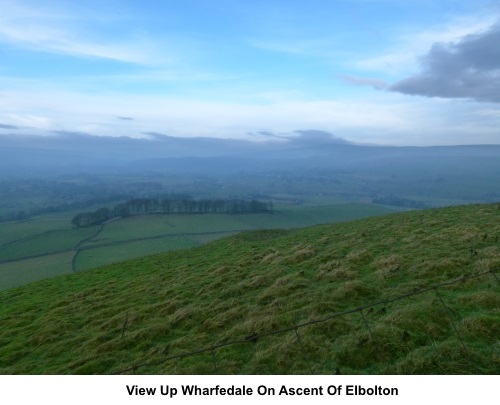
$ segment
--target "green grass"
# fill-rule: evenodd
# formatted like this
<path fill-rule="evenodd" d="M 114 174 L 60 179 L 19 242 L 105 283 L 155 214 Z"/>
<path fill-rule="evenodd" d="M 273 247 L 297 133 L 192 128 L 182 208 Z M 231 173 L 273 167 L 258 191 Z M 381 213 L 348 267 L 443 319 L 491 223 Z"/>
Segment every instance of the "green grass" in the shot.
<path fill-rule="evenodd" d="M 94 238 L 89 239 L 100 228 L 70 228 L 70 218 L 67 213 L 43 217 L 23 222 L 0 224 L 0 235 L 4 235 L 5 244 L 0 246 L 0 262 L 24 261 L 31 257 L 49 255 L 72 250 L 78 245 L 83 249 L 93 248 L 92 252 L 77 254 L 75 270 L 87 269 L 159 252 L 190 247 L 208 242 L 243 230 L 277 228 L 295 228 L 321 223 L 343 221 L 356 218 L 393 212 L 387 208 L 364 204 L 338 204 L 326 206 L 297 206 L 277 205 L 277 213 L 228 215 L 223 214 L 189 215 L 141 215 L 113 221 L 106 224 Z M 60 274 L 59 263 L 55 262 L 55 267 L 44 274 Z M 11 282 L 3 284 L 0 278 L 0 289 L 12 286 Z M 23 267 L 28 263 L 36 266 L 36 262 L 26 262 L 18 264 Z M 11 274 L 8 279 L 15 279 L 15 274 Z M 14 284 L 21 285 L 24 278 Z M 164 239 L 169 236 L 173 238 Z"/>
<path fill-rule="evenodd" d="M 194 242 L 198 245 L 201 245 L 212 242 L 216 240 L 236 234 L 238 232 L 222 232 L 218 233 L 197 234 L 193 234 L 189 235 L 189 239 Z"/>
<path fill-rule="evenodd" d="M 200 244 L 185 236 L 174 236 L 158 237 L 153 239 L 141 240 L 131 242 L 84 249 L 80 250 L 75 263 L 75 270 L 79 271 L 91 269 L 102 265 L 114 263 L 151 254 L 187 248 Z"/>
<path fill-rule="evenodd" d="M 70 251 L 46 256 L 5 263 L 0 263 L 0 286 L 5 289 L 21 285 L 64 274 L 71 273 L 71 263 L 74 252 Z"/>
<path fill-rule="evenodd" d="M 395 209 L 370 204 L 351 203 L 341 204 L 318 206 L 286 206 L 277 208 L 278 214 L 271 218 L 261 216 L 261 223 L 266 228 L 298 228 L 315 224 L 321 224 L 335 222 L 343 222 L 372 216 L 376 216 L 394 213 Z"/>
<path fill-rule="evenodd" d="M 195 215 L 145 215 L 135 216 L 110 222 L 105 227 L 98 237 L 93 239 L 83 246 L 88 246 L 97 245 L 120 241 L 158 236 L 202 233 L 211 232 L 221 232 L 246 229 L 251 229 L 251 226 L 242 223 L 237 216 L 217 214 Z"/>
<path fill-rule="evenodd" d="M 346 374 L 498 374 L 500 370 L 500 283 L 492 273 L 439 288 L 439 296 L 434 290 L 364 309 L 363 316 L 355 308 L 421 290 L 442 282 L 473 276 L 500 266 L 500 205 L 492 204 L 417 211 L 294 230 L 265 230 L 246 232 L 199 247 L 145 257 L 79 273 L 55 278 L 0 292 L 0 374 L 106 374 L 120 371 L 132 365 L 152 362 L 157 364 L 135 369 L 136 373 L 151 374 L 321 374 L 341 373 Z M 295 329 L 218 349 L 186 357 L 165 361 L 168 357 L 285 328 L 351 310 L 355 312 L 300 328 L 298 341 Z"/>
<path fill-rule="evenodd" d="M 82 240 L 91 236 L 96 233 L 96 227 L 89 228 L 77 228 L 51 231 L 18 241 L 10 244 L 4 245 L 0 247 L 0 262 L 20 260 L 26 258 L 62 252 L 72 250 Z"/>
<path fill-rule="evenodd" d="M 384 207 L 374 205 L 349 203 L 344 204 L 321 206 L 278 206 L 275 214 L 264 213 L 231 215 L 225 214 L 163 215 L 159 214 L 153 215 L 141 215 L 118 220 L 108 223 L 98 237 L 86 243 L 85 246 L 96 245 L 109 242 L 172 234 L 194 234 L 212 232 L 223 232 L 256 229 L 285 228 L 292 228 L 308 226 L 320 223 L 325 223 L 345 221 L 370 216 L 386 214 L 394 211 Z"/>
<path fill-rule="evenodd" d="M 0 246 L 6 243 L 12 242 L 20 239 L 29 237 L 49 231 L 64 229 L 68 229 L 72 227 L 70 220 L 66 217 L 47 216 L 23 221 L 0 223 Z"/>

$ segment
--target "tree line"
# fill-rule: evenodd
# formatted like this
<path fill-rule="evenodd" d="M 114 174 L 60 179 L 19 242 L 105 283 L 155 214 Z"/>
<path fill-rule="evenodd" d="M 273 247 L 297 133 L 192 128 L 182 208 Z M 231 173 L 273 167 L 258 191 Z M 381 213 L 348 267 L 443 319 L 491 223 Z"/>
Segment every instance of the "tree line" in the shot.
<path fill-rule="evenodd" d="M 130 200 L 116 205 L 112 208 L 104 207 L 92 212 L 84 212 L 76 214 L 72 220 L 72 224 L 78 227 L 91 226 L 98 225 L 115 218 L 125 218 L 134 215 L 148 214 L 152 213 L 167 214 L 205 214 L 214 213 L 231 214 L 248 213 L 273 212 L 273 201 L 265 202 L 257 200 L 239 199 L 206 199 L 196 200 L 188 198 L 176 199 L 164 199 L 140 198 Z"/>

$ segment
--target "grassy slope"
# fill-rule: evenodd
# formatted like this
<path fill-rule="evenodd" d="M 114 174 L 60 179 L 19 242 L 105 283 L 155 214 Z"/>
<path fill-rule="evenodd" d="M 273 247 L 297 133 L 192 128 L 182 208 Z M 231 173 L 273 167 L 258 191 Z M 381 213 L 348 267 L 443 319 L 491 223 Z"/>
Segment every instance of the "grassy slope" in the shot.
<path fill-rule="evenodd" d="M 26 284 L 46 278 L 54 277 L 59 275 L 71 273 L 71 263 L 74 251 L 65 252 L 28 259 L 12 262 L 0 263 L 0 288 L 10 288 Z"/>
<path fill-rule="evenodd" d="M 11 243 L 14 241 L 24 238 L 28 238 L 42 233 L 60 229 L 67 229 L 71 228 L 70 218 L 49 216 L 37 218 L 28 220 L 4 223 L 0 223 L 0 246 L 6 243 Z"/>
<path fill-rule="evenodd" d="M 349 203 L 326 206 L 278 206 L 279 212 L 274 214 L 246 214 L 232 215 L 218 214 L 196 215 L 141 215 L 109 222 L 99 231 L 99 227 L 85 228 L 72 228 L 68 213 L 37 218 L 26 221 L 0 224 L 0 290 L 67 273 L 72 271 L 72 264 L 66 260 L 67 253 L 75 250 L 76 245 L 81 248 L 73 262 L 75 271 L 79 271 L 146 255 L 190 247 L 205 243 L 238 231 L 262 228 L 302 227 L 320 223 L 343 221 L 374 215 L 381 215 L 392 211 L 387 208 L 369 204 L 353 204 Z M 42 266 L 36 266 L 37 261 L 43 262 Z M 91 240 L 87 239 L 97 233 Z M 83 239 L 87 242 L 79 244 Z"/>
<path fill-rule="evenodd" d="M 301 230 L 248 232 L 192 249 L 146 257 L 74 275 L 60 277 L 0 292 L 0 373 L 112 373 L 138 363 L 161 360 L 165 357 L 294 325 L 427 287 L 440 282 L 500 267 L 500 206 L 496 204 L 459 207 L 403 213 L 333 225 L 321 225 Z M 299 341 L 294 331 L 259 338 L 255 342 L 232 345 L 210 352 L 138 369 L 137 373 L 259 373 L 395 373 L 468 374 L 500 372 L 500 284 L 492 273 L 457 284 L 425 293 L 363 311 L 364 318 L 357 312 L 301 328 Z M 455 327 L 467 347 L 461 345 Z"/>
<path fill-rule="evenodd" d="M 18 241 L 18 242 L 2 246 L 0 250 L 0 261 L 3 262 L 20 260 L 24 258 L 28 258 L 69 251 L 83 239 L 90 237 L 97 232 L 95 228 L 79 228 L 63 230 L 57 230 L 51 231 Z"/>

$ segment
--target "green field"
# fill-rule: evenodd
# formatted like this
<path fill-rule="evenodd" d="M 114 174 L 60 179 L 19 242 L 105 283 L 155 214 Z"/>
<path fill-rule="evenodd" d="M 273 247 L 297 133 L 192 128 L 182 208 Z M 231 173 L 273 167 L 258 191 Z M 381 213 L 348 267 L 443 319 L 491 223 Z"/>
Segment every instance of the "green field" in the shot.
<path fill-rule="evenodd" d="M 66 252 L 28 259 L 4 263 L 0 263 L 0 286 L 3 288 L 9 288 L 56 276 L 63 274 L 71 273 L 71 263 L 74 251 Z"/>
<path fill-rule="evenodd" d="M 147 215 L 134 216 L 108 223 L 99 236 L 84 244 L 83 246 L 89 246 L 118 241 L 164 236 L 169 235 L 189 234 L 213 232 L 221 232 L 243 230 L 252 228 L 241 221 L 245 216 L 250 223 L 254 215 L 259 215 L 257 214 L 227 215 L 223 214 L 165 215 L 157 214 L 149 214 Z"/>
<path fill-rule="evenodd" d="M 101 227 L 77 228 L 70 228 L 70 216 L 64 215 L 37 218 L 21 222 L 0 224 L 0 233 L 4 239 L 4 244 L 0 246 L 0 263 L 9 263 L 33 273 L 37 273 L 37 279 L 43 278 L 43 273 L 48 277 L 66 272 L 68 268 L 57 261 L 47 260 L 45 264 L 36 270 L 37 260 L 47 255 L 53 256 L 63 252 L 74 256 L 70 270 L 79 271 L 142 256 L 200 245 L 238 232 L 255 229 L 296 228 L 322 223 L 338 222 L 370 216 L 387 214 L 393 212 L 390 208 L 367 204 L 343 204 L 331 205 L 306 205 L 302 206 L 284 205 L 277 205 L 275 213 L 231 214 L 173 214 L 169 215 L 153 214 L 135 216 L 111 221 Z M 0 289 L 8 288 L 13 285 L 19 285 L 31 279 L 23 276 L 17 282 L 15 273 L 0 279 Z"/>
<path fill-rule="evenodd" d="M 95 234 L 96 230 L 92 228 L 75 228 L 48 232 L 18 241 L 14 243 L 5 245 L 0 248 L 0 262 L 14 261 L 22 259 L 69 251 L 73 249 L 80 241 Z"/>
<path fill-rule="evenodd" d="M 85 248 L 80 250 L 75 262 L 76 271 L 88 270 L 99 266 L 118 262 L 147 255 L 174 250 L 183 249 L 199 245 L 200 243 L 186 236 L 180 236 L 174 235 L 172 236 L 156 237 L 151 239 L 141 240 L 124 243 L 118 243 L 89 249 Z"/>
<path fill-rule="evenodd" d="M 498 374 L 500 370 L 499 336 L 500 330 L 500 204 L 489 204 L 417 211 L 291 230 L 263 230 L 244 232 L 202 246 L 144 257 L 82 272 L 57 277 L 0 292 L 0 374 L 7 374 L 299 374 Z M 81 250 L 82 255 L 96 249 Z"/>
<path fill-rule="evenodd" d="M 6 243 L 9 243 L 17 240 L 34 236 L 48 231 L 68 229 L 72 228 L 70 220 L 67 216 L 62 217 L 60 216 L 48 216 L 28 220 L 5 223 L 0 223 L 0 247 Z"/>

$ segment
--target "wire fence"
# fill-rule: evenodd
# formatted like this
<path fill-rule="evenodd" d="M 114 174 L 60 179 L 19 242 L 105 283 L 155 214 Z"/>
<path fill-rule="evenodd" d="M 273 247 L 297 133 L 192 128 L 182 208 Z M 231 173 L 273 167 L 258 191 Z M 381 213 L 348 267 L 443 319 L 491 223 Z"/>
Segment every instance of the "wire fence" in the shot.
<path fill-rule="evenodd" d="M 211 346 L 198 349 L 193 351 L 170 355 L 160 359 L 147 362 L 137 363 L 113 373 L 115 375 L 120 374 L 131 373 L 135 374 L 139 369 L 158 366 L 169 361 L 176 360 L 208 353 L 211 351 L 214 374 L 218 369 L 216 355 L 217 350 L 230 346 L 253 343 L 259 339 L 271 336 L 290 332 L 294 332 L 297 342 L 301 349 L 303 358 L 309 369 L 310 374 L 314 374 L 312 364 L 305 349 L 304 344 L 298 331 L 302 328 L 331 321 L 336 318 L 357 313 L 361 315 L 364 324 L 372 340 L 374 339 L 373 333 L 365 316 L 364 311 L 380 305 L 385 305 L 415 296 L 434 291 L 439 302 L 446 312 L 455 334 L 473 366 L 480 373 L 479 367 L 473 362 L 468 348 L 453 319 L 453 312 L 446 304 L 442 296 L 439 291 L 440 288 L 455 285 L 470 280 L 491 275 L 500 285 L 500 280 L 497 274 L 500 270 L 500 269 L 490 269 L 474 275 L 464 276 L 456 279 L 450 280 L 422 289 L 414 289 L 413 291 L 391 298 L 377 301 L 358 307 L 334 313 L 328 316 L 301 323 L 285 328 L 264 332 L 259 334 L 255 333 L 242 339 L 228 340 Z"/>

